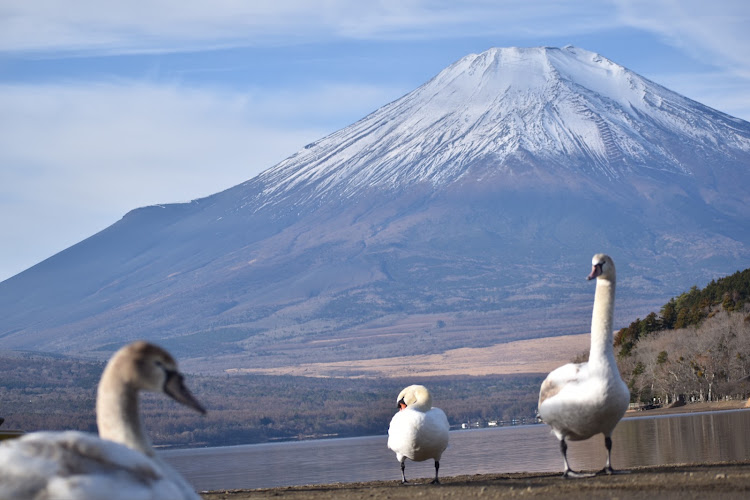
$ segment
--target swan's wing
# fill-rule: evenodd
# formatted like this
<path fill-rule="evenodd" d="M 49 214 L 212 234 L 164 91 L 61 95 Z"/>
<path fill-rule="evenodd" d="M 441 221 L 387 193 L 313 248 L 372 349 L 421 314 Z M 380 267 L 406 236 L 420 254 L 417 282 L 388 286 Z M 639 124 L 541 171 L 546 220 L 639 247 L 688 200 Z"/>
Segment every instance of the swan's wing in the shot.
<path fill-rule="evenodd" d="M 403 457 L 407 457 L 412 460 L 421 461 L 432 458 L 439 460 L 441 455 L 448 445 L 449 433 L 449 424 L 447 418 L 442 410 L 438 408 L 433 408 L 426 412 L 406 408 L 394 415 L 389 428 L 388 448 L 395 452 L 399 461 Z"/>
<path fill-rule="evenodd" d="M 388 448 L 396 453 L 399 460 L 401 460 L 402 456 L 413 457 L 417 442 L 418 432 L 424 420 L 424 413 L 413 410 L 407 409 L 394 414 L 389 427 L 388 434 L 389 435 L 387 444 Z"/>
<path fill-rule="evenodd" d="M 428 417 L 441 432 L 449 432 L 450 426 L 446 414 L 440 408 L 434 407 L 427 412 Z"/>
<path fill-rule="evenodd" d="M 14 440 L 4 441 L 0 447 L 0 499 L 10 499 L 47 498 L 85 500 L 90 499 L 127 500 L 184 499 L 185 495 L 166 477 L 158 464 L 145 455 L 128 447 L 81 432 L 42 432 L 30 434 Z M 192 498 L 200 498 L 194 494 Z"/>
<path fill-rule="evenodd" d="M 540 389 L 539 400 L 538 404 L 540 405 L 545 401 L 559 393 L 565 386 L 570 384 L 575 383 L 583 377 L 587 371 L 587 363 L 569 363 L 558 368 L 552 371 L 543 382 Z"/>
<path fill-rule="evenodd" d="M 450 425 L 444 412 L 440 408 L 434 407 L 426 413 L 424 438 L 430 443 L 428 447 L 432 450 L 431 453 L 438 459 L 448 446 Z"/>

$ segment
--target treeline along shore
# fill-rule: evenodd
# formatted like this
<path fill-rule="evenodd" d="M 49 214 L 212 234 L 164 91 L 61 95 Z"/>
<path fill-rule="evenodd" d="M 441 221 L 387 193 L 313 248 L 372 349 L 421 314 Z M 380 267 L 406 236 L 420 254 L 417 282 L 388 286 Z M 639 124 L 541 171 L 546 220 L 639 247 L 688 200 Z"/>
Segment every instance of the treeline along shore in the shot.
<path fill-rule="evenodd" d="M 615 337 L 615 349 L 621 374 L 630 387 L 632 400 L 638 402 L 656 402 L 667 405 L 677 402 L 712 401 L 747 398 L 750 386 L 750 269 L 710 282 L 702 291 L 695 287 L 664 304 L 659 313 L 652 312 L 642 319 L 638 318 L 627 327 L 620 330 Z"/>
<path fill-rule="evenodd" d="M 170 401 L 148 393 L 142 395 L 142 416 L 155 446 L 218 446 L 338 436 L 342 437 L 385 434 L 391 417 L 396 409 L 395 395 L 411 382 L 403 379 L 357 379 L 251 375 L 190 376 L 191 389 L 209 411 L 205 417 L 186 410 Z M 28 354 L 0 357 L 3 381 L 0 391 L 5 428 L 21 429 L 25 431 L 73 429 L 96 432 L 94 410 L 97 384 L 104 364 Z M 526 375 L 436 377 L 425 381 L 453 423 L 522 420 L 534 420 L 537 393 L 543 374 Z"/>

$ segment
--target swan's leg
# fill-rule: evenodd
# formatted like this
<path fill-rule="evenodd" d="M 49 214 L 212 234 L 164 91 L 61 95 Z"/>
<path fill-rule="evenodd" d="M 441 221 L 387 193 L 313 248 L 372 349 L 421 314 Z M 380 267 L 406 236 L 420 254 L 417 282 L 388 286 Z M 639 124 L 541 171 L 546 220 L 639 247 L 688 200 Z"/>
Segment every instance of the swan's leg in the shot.
<path fill-rule="evenodd" d="M 431 484 L 440 484 L 440 482 L 438 478 L 439 462 L 438 460 L 435 460 L 435 477 Z"/>
<path fill-rule="evenodd" d="M 405 477 L 405 460 L 401 462 L 401 468 L 402 480 L 402 484 L 406 483 L 408 482 Z"/>
<path fill-rule="evenodd" d="M 631 472 L 624 470 L 620 471 L 614 470 L 611 466 L 611 455 L 612 441 L 610 436 L 605 436 L 605 446 L 607 450 L 607 461 L 605 467 L 598 473 L 605 473 L 610 475 L 615 474 L 627 474 Z"/>
<path fill-rule="evenodd" d="M 573 478 L 592 477 L 596 474 L 590 473 L 583 473 L 574 471 L 570 468 L 567 457 L 567 444 L 563 437 L 560 441 L 560 446 L 564 461 L 564 467 L 563 478 Z"/>

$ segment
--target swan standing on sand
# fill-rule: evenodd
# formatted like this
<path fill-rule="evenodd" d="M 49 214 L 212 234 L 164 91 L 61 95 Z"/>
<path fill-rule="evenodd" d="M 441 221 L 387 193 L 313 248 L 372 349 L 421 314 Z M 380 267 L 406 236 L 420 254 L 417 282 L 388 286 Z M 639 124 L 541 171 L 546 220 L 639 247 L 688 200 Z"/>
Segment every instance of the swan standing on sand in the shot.
<path fill-rule="evenodd" d="M 419 385 L 413 385 L 406 388 L 398 395 L 397 402 L 399 410 L 392 419 L 389 427 L 387 447 L 396 453 L 397 459 L 401 463 L 402 483 L 406 483 L 405 472 L 405 461 L 407 457 L 413 461 L 421 461 L 433 459 L 435 464 L 435 477 L 432 483 L 439 484 L 438 474 L 441 455 L 448 446 L 449 434 L 449 425 L 446 415 L 441 409 L 432 407 L 432 398 L 426 387 Z"/>
<path fill-rule="evenodd" d="M 141 341 L 126 346 L 113 355 L 103 373 L 97 392 L 97 421 L 100 437 L 77 431 L 32 433 L 0 445 L 0 498 L 4 500 L 19 499 L 47 499 L 166 500 L 200 499 L 190 485 L 175 471 L 158 458 L 144 432 L 138 408 L 138 391 L 162 392 L 179 402 L 201 413 L 206 412 L 183 384 L 183 377 L 177 370 L 176 361 L 166 352 L 157 346 Z"/>
<path fill-rule="evenodd" d="M 551 372 L 542 384 L 540 392 L 538 410 L 543 421 L 549 425 L 559 440 L 564 462 L 564 477 L 589 477 L 595 474 L 584 474 L 572 471 L 568 464 L 566 440 L 584 440 L 599 433 L 604 433 L 607 461 L 601 472 L 614 473 L 611 463 L 612 432 L 628 407 L 630 396 L 628 388 L 621 378 L 615 359 L 613 347 L 613 319 L 616 279 L 615 267 L 611 258 L 604 254 L 596 254 L 592 260 L 593 269 L 587 280 L 597 278 L 591 328 L 591 345 L 588 363 L 571 363 L 558 368 Z"/>

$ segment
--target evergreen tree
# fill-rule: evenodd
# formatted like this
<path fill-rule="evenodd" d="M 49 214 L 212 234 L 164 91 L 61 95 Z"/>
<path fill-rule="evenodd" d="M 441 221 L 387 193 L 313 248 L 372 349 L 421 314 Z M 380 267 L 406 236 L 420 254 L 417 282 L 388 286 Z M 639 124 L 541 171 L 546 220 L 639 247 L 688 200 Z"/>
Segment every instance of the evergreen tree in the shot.
<path fill-rule="evenodd" d="M 677 318 L 677 312 L 675 298 L 671 298 L 669 302 L 662 307 L 660 311 L 660 323 L 662 329 L 673 329 Z"/>
<path fill-rule="evenodd" d="M 627 357 L 640 339 L 660 330 L 680 329 L 700 324 L 704 319 L 714 314 L 717 310 L 738 311 L 742 309 L 746 303 L 750 301 L 750 267 L 748 269 L 720 279 L 711 281 L 702 291 L 695 285 L 688 291 L 671 300 L 661 307 L 659 316 L 652 312 L 642 320 L 638 318 L 627 327 L 619 331 L 615 337 L 615 347 L 620 347 L 619 357 Z"/>

